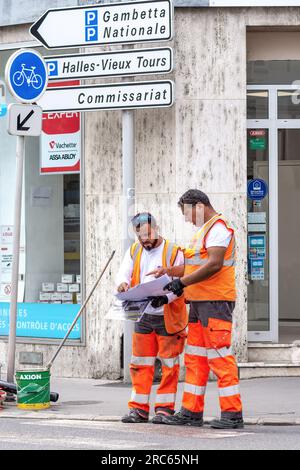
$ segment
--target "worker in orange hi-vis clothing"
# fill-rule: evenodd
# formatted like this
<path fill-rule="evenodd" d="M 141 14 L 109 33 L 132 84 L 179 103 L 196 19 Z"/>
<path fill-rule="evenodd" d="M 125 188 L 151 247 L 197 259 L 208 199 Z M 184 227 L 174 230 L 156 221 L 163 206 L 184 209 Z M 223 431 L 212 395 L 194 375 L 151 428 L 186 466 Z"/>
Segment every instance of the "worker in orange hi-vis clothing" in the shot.
<path fill-rule="evenodd" d="M 204 397 L 210 369 L 214 372 L 218 379 L 219 400 L 221 409 L 221 418 L 214 420 L 211 424 L 212 428 L 226 429 L 243 428 L 242 404 L 239 389 L 238 369 L 231 347 L 232 315 L 236 299 L 235 276 L 235 237 L 234 230 L 228 223 L 223 216 L 214 210 L 206 194 L 198 190 L 188 190 L 180 199 L 178 204 L 181 209 L 186 221 L 193 223 L 199 229 L 193 238 L 190 245 L 185 251 L 185 266 L 180 267 L 160 268 L 150 273 L 158 277 L 165 273 L 178 278 L 164 286 L 166 290 L 181 296 L 184 291 L 185 297 L 190 306 L 187 343 L 185 355 L 186 376 L 181 410 L 173 416 L 163 418 L 163 424 L 199 426 L 203 426 Z"/>
<path fill-rule="evenodd" d="M 133 347 L 130 368 L 133 389 L 129 403 L 129 413 L 122 418 L 122 422 L 129 423 L 140 423 L 149 421 L 149 402 L 155 369 L 155 363 L 157 356 L 161 362 L 162 372 L 162 378 L 156 394 L 155 407 L 155 415 L 151 423 L 160 424 L 163 416 L 171 416 L 174 412 L 179 373 L 179 356 L 183 352 L 186 335 L 186 328 L 188 321 L 188 315 L 184 297 L 169 293 L 169 294 L 152 298 L 141 319 L 135 323 L 135 330 L 133 336 Z M 174 244 L 162 238 L 159 234 L 159 229 L 154 218 L 149 212 L 137 214 L 132 220 L 133 225 L 138 241 L 132 245 L 126 253 L 117 276 L 118 291 L 123 292 L 137 285 L 154 279 L 147 274 L 152 270 L 160 266 L 177 266 L 184 263 L 183 252 Z"/>

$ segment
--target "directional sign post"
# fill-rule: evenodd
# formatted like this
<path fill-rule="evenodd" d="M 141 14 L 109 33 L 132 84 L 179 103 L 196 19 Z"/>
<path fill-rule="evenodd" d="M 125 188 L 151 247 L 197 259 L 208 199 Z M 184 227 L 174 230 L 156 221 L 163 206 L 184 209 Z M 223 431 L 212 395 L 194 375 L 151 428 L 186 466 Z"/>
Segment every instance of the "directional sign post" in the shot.
<path fill-rule="evenodd" d="M 141 1 L 114 2 L 98 5 L 67 8 L 49 9 L 30 29 L 31 35 L 48 49 L 61 49 L 86 47 L 102 45 L 129 44 L 169 41 L 173 38 L 173 26 L 174 10 L 172 0 L 147 0 Z M 122 110 L 122 146 L 124 213 L 123 218 L 124 250 L 128 248 L 131 241 L 128 235 L 129 210 L 135 206 L 134 183 L 135 179 L 134 166 L 135 157 L 134 126 L 134 109 L 165 107 L 171 106 L 174 102 L 174 83 L 169 80 L 158 81 L 98 84 L 88 86 L 49 88 L 43 97 L 38 100 L 38 104 L 42 107 L 44 112 L 54 112 L 108 110 Z M 130 76 L 144 74 L 170 73 L 173 68 L 173 56 L 171 48 L 138 49 L 89 54 L 54 56 L 45 58 L 50 80 L 79 79 L 114 76 Z M 124 335 L 124 381 L 130 381 L 128 366 L 131 350 L 132 322 L 125 322 Z"/>
<path fill-rule="evenodd" d="M 36 105 L 9 104 L 8 109 L 8 133 L 12 135 L 23 136 L 38 136 L 41 134 L 42 124 L 42 116 L 43 112 L 41 107 Z"/>
<path fill-rule="evenodd" d="M 54 56 L 46 56 L 45 59 L 48 69 L 49 80 L 87 79 L 91 78 L 121 76 L 130 76 L 143 74 L 158 74 L 171 72 L 173 68 L 173 52 L 171 48 L 168 47 L 164 48 L 159 48 L 127 50 L 85 54 L 78 54 Z"/>
<path fill-rule="evenodd" d="M 49 9 L 30 29 L 31 34 L 48 49 L 61 48 L 87 47 L 93 45 L 104 45 L 160 41 L 167 41 L 172 39 L 173 31 L 173 8 L 171 0 L 149 0 L 138 2 L 127 2 L 69 8 Z"/>
<path fill-rule="evenodd" d="M 70 87 L 49 88 L 44 95 L 38 102 L 44 112 L 48 112 L 85 111 L 90 111 L 103 109 L 131 109 L 144 108 L 167 107 L 172 105 L 174 100 L 174 86 L 173 82 L 169 80 L 164 81 L 142 82 L 134 82 L 111 84 Z"/>
<path fill-rule="evenodd" d="M 39 135 L 41 131 L 42 119 L 42 109 L 38 106 L 29 106 L 25 104 L 14 104 L 9 106 L 8 123 L 8 132 L 13 135 L 17 135 L 16 158 L 16 181 L 14 211 L 14 227 L 11 295 L 9 325 L 9 335 L 7 369 L 7 382 L 14 382 L 16 339 L 17 300 L 18 294 L 19 268 L 19 261 L 22 195 L 23 172 L 25 153 L 25 135 Z M 41 97 L 47 87 L 48 79 L 47 67 L 41 55 L 34 50 L 22 49 L 13 54 L 8 60 L 5 71 L 6 82 L 11 92 L 16 99 L 22 103 L 33 103 Z M 7 398 L 12 401 L 12 396 Z"/>

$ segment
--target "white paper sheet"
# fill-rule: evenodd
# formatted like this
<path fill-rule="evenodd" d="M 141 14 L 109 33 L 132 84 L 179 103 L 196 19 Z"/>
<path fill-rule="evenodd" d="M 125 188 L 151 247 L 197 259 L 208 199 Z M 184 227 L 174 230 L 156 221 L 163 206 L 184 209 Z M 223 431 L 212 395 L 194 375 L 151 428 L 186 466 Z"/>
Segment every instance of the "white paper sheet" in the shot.
<path fill-rule="evenodd" d="M 126 292 L 116 294 L 117 299 L 124 301 L 127 300 L 133 301 L 137 301 L 145 299 L 152 296 L 160 296 L 165 295 L 170 292 L 163 290 L 163 287 L 171 280 L 168 275 L 165 274 L 159 278 L 149 282 L 137 285 L 137 286 L 130 289 Z"/>

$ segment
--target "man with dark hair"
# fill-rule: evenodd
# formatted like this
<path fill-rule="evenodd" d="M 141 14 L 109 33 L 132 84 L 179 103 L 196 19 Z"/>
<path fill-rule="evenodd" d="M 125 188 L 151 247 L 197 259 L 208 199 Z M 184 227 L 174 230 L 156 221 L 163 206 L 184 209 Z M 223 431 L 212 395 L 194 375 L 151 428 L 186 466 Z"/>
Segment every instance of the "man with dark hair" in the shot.
<path fill-rule="evenodd" d="M 204 396 L 210 369 L 214 372 L 218 379 L 219 400 L 221 409 L 221 420 L 215 420 L 211 423 L 212 427 L 222 429 L 243 428 L 242 405 L 239 390 L 238 370 L 231 347 L 232 313 L 234 309 L 236 296 L 235 281 L 235 239 L 234 230 L 222 216 L 214 210 L 206 194 L 196 189 L 192 189 L 183 194 L 179 200 L 178 204 L 187 221 L 199 228 L 190 245 L 184 252 L 185 260 L 185 266 L 164 268 L 151 272 L 157 277 L 165 273 L 178 278 L 166 285 L 165 289 L 178 295 L 183 293 L 190 306 L 187 343 L 185 354 L 186 375 L 182 406 L 181 410 L 173 416 L 163 418 L 163 424 L 203 426 Z"/>
<path fill-rule="evenodd" d="M 133 337 L 133 352 L 130 367 L 133 388 L 131 398 L 129 402 L 129 413 L 121 419 L 126 423 L 134 423 L 147 422 L 149 418 L 149 401 L 154 375 L 155 362 L 157 357 L 160 359 L 162 367 L 162 378 L 156 394 L 154 424 L 160 424 L 163 416 L 169 416 L 174 414 L 175 400 L 177 390 L 179 373 L 179 356 L 183 351 L 186 334 L 185 331 L 188 320 L 186 305 L 183 297 L 170 293 L 159 297 L 154 297 L 140 320 L 135 323 L 135 331 Z M 137 214 L 132 220 L 132 224 L 138 239 L 126 253 L 117 277 L 118 292 L 123 292 L 138 284 L 154 280 L 146 274 L 159 266 L 177 266 L 184 263 L 183 252 L 174 244 L 162 238 L 159 234 L 159 229 L 155 219 L 149 212 Z"/>

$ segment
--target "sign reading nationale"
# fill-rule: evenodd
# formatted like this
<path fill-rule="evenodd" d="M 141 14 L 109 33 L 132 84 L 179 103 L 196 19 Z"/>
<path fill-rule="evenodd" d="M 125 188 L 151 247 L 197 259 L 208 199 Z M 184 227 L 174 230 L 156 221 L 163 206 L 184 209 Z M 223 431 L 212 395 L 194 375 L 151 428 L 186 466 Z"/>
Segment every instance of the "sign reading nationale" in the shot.
<path fill-rule="evenodd" d="M 130 2 L 68 8 L 50 9 L 35 23 L 31 26 L 30 31 L 35 38 L 48 49 L 80 47 L 96 45 L 105 45 L 121 43 L 133 43 L 155 41 L 167 41 L 172 39 L 173 33 L 173 6 L 171 0 L 150 0 L 141 2 Z"/>
<path fill-rule="evenodd" d="M 163 81 L 139 82 L 94 85 L 86 86 L 70 87 L 48 88 L 43 96 L 38 103 L 42 108 L 43 112 L 82 111 L 88 111 L 104 109 L 129 109 L 144 108 L 167 107 L 172 106 L 174 99 L 174 82 L 167 80 Z"/>
<path fill-rule="evenodd" d="M 44 57 L 48 68 L 48 74 L 49 80 L 82 79 L 113 76 L 127 76 L 143 74 L 153 74 L 168 73 L 172 71 L 173 67 L 173 53 L 171 48 L 168 47 L 164 48 L 140 49 L 97 53 L 91 54 L 79 54 L 52 56 Z"/>

